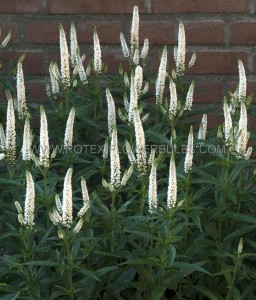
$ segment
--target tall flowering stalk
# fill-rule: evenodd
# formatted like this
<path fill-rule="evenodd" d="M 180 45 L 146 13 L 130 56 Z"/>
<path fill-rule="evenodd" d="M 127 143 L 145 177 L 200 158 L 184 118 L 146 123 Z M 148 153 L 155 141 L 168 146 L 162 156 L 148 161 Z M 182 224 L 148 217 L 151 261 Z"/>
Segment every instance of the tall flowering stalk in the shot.
<path fill-rule="evenodd" d="M 117 131 L 115 127 L 112 132 L 111 138 L 110 153 L 111 172 L 111 176 L 110 183 L 114 190 L 118 188 L 120 185 L 120 160 L 118 146 L 118 142 Z"/>
<path fill-rule="evenodd" d="M 157 208 L 157 163 L 155 159 L 153 163 L 152 162 L 151 170 L 149 178 L 149 187 L 148 194 L 149 212 L 152 214 Z"/>
<path fill-rule="evenodd" d="M 73 220 L 73 210 L 72 191 L 72 177 L 73 169 L 71 168 L 69 168 L 67 172 L 64 180 L 63 197 L 62 216 L 62 223 L 64 226 L 69 228 L 70 227 Z"/>
<path fill-rule="evenodd" d="M 156 94 L 155 92 L 156 98 L 156 102 L 157 104 L 161 104 L 162 102 L 163 95 L 165 84 L 166 73 L 167 61 L 167 47 L 165 46 L 163 50 L 160 64 L 158 74 L 156 81 Z"/>
<path fill-rule="evenodd" d="M 64 181 L 63 194 L 63 200 L 61 201 L 57 193 L 55 199 L 56 206 L 50 214 L 50 218 L 54 225 L 60 225 L 68 229 L 70 228 L 73 222 L 73 208 L 72 185 L 72 178 L 73 168 L 68 168 Z M 82 227 L 83 223 L 83 217 L 89 208 L 90 206 L 90 201 L 86 183 L 85 179 L 82 176 L 81 181 L 81 185 L 83 201 L 83 205 L 77 214 L 77 216 L 79 219 L 77 223 L 74 228 L 74 233 L 78 234 Z M 66 232 L 69 233 L 69 231 Z"/>
<path fill-rule="evenodd" d="M 167 204 L 168 208 L 170 208 L 175 207 L 177 200 L 177 179 L 175 162 L 174 157 L 174 153 L 172 153 L 170 161 L 169 174 L 169 180 L 167 196 Z"/>
<path fill-rule="evenodd" d="M 70 53 L 71 65 L 73 68 L 75 67 L 77 63 L 77 58 L 76 60 L 78 47 L 77 36 L 76 29 L 74 24 L 72 21 L 70 31 Z"/>
<path fill-rule="evenodd" d="M 169 87 L 170 89 L 170 101 L 169 112 L 175 116 L 177 112 L 177 96 L 176 85 L 171 79 Z"/>
<path fill-rule="evenodd" d="M 95 27 L 93 35 L 94 49 L 94 59 L 93 61 L 94 71 L 99 74 L 102 72 L 102 64 L 101 53 L 101 49 L 99 40 L 96 28 Z"/>
<path fill-rule="evenodd" d="M 116 114 L 115 103 L 113 98 L 111 94 L 109 89 L 107 87 L 106 92 L 107 103 L 108 111 L 108 128 L 109 136 L 111 136 L 113 129 L 116 128 Z"/>
<path fill-rule="evenodd" d="M 73 106 L 70 111 L 68 119 L 66 125 L 64 141 L 64 149 L 66 150 L 70 150 L 72 149 L 73 137 L 73 131 L 75 116 L 75 109 Z"/>
<path fill-rule="evenodd" d="M 61 79 L 61 75 L 59 70 L 57 64 L 53 62 L 51 62 L 49 67 L 50 81 L 50 88 L 51 88 L 49 92 L 50 94 L 55 95 L 58 93 L 59 93 L 60 88 L 59 85 L 59 80 Z"/>
<path fill-rule="evenodd" d="M 126 41 L 124 36 L 122 32 L 120 34 L 120 38 L 122 50 L 124 55 L 124 57 L 128 57 L 130 56 L 130 52 Z"/>
<path fill-rule="evenodd" d="M 131 42 L 130 40 L 131 48 L 131 58 L 133 59 L 136 49 L 138 52 L 139 46 L 139 13 L 138 6 L 134 6 L 133 10 L 133 14 L 131 30 Z"/>
<path fill-rule="evenodd" d="M 188 138 L 186 153 L 184 165 L 184 169 L 185 173 L 187 173 L 192 170 L 193 158 L 193 150 L 194 152 L 193 145 L 193 127 L 191 126 Z"/>
<path fill-rule="evenodd" d="M 224 113 L 224 131 L 225 143 L 227 144 L 231 144 L 233 140 L 233 131 L 232 120 L 229 108 L 226 99 L 224 99 L 223 109 Z"/>
<path fill-rule="evenodd" d="M 241 60 L 238 60 L 239 78 L 238 95 L 238 99 L 241 103 L 241 101 L 245 101 L 246 95 L 247 84 L 246 80 L 246 76 L 244 66 Z"/>
<path fill-rule="evenodd" d="M 30 161 L 32 158 L 31 146 L 32 144 L 30 128 L 30 116 L 31 115 L 27 114 L 24 127 L 23 136 L 23 142 L 21 151 L 22 155 L 22 159 L 25 161 Z"/>
<path fill-rule="evenodd" d="M 178 39 L 178 43 L 176 59 L 176 73 L 179 75 L 183 75 L 185 70 L 185 64 L 186 46 L 186 42 L 184 25 L 181 21 L 179 25 Z"/>
<path fill-rule="evenodd" d="M 185 104 L 184 110 L 191 110 L 193 102 L 194 86 L 194 80 L 191 84 L 187 93 Z"/>
<path fill-rule="evenodd" d="M 24 214 L 23 216 L 23 211 L 19 203 L 16 200 L 15 205 L 16 206 L 18 213 L 18 219 L 20 224 L 30 228 L 34 225 L 34 220 L 35 200 L 35 191 L 34 182 L 31 173 L 27 171 L 26 174 L 26 188 L 25 205 Z"/>
<path fill-rule="evenodd" d="M 16 137 L 15 120 L 15 116 L 14 109 L 13 100 L 10 95 L 10 93 L 7 93 L 8 102 L 7 111 L 6 130 L 6 138 L 5 145 L 6 157 L 8 161 L 12 164 L 14 164 L 16 156 Z"/>
<path fill-rule="evenodd" d="M 199 140 L 205 140 L 207 131 L 207 116 L 205 113 L 202 118 L 202 120 L 199 128 L 198 137 Z"/>
<path fill-rule="evenodd" d="M 46 168 L 50 167 L 49 166 L 49 145 L 48 128 L 48 124 L 46 115 L 43 106 L 40 106 L 40 139 L 39 158 L 39 165 L 43 166 Z"/>
<path fill-rule="evenodd" d="M 147 165 L 146 156 L 146 152 L 145 137 L 143 128 L 138 108 L 134 109 L 134 126 L 135 130 L 136 148 L 136 158 L 137 168 L 140 174 L 143 175 L 145 174 L 146 170 L 146 163 Z"/>
<path fill-rule="evenodd" d="M 17 67 L 17 81 L 16 85 L 17 89 L 17 109 L 19 118 L 24 118 L 24 117 L 26 114 L 27 110 L 26 101 L 25 88 L 23 71 L 22 64 L 21 62 L 18 62 Z"/>
<path fill-rule="evenodd" d="M 137 79 L 132 73 L 131 77 L 130 92 L 130 101 L 129 105 L 128 120 L 131 123 L 133 119 L 134 115 L 134 110 L 138 105 L 138 92 L 137 83 Z"/>
<path fill-rule="evenodd" d="M 60 25 L 60 33 L 59 37 L 60 43 L 60 52 L 61 70 L 61 77 L 62 83 L 64 87 L 65 88 L 69 87 L 70 83 L 70 73 L 69 56 L 69 52 L 67 43 L 66 36 L 64 29 L 62 25 Z"/>

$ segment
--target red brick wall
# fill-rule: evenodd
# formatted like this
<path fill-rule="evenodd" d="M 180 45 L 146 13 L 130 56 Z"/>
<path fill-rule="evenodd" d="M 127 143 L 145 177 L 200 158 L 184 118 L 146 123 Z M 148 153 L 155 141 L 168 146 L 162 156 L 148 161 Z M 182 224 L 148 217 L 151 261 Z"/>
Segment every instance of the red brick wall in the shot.
<path fill-rule="evenodd" d="M 173 65 L 172 53 L 174 44 L 177 43 L 177 32 L 179 21 L 184 20 L 187 38 L 188 53 L 197 52 L 197 59 L 196 64 L 190 71 L 188 76 L 195 79 L 197 87 L 196 100 L 202 102 L 221 103 L 223 95 L 227 93 L 227 89 L 233 89 L 237 78 L 237 59 L 241 58 L 244 63 L 248 77 L 248 91 L 256 93 L 256 0 L 128 0 L 4 0 L 0 0 L 0 25 L 4 36 L 10 28 L 14 34 L 7 50 L 2 51 L 0 56 L 13 57 L 15 62 L 24 50 L 29 51 L 23 68 L 25 73 L 35 77 L 29 84 L 29 88 L 35 100 L 43 101 L 45 98 L 43 82 L 43 75 L 47 73 L 50 60 L 58 58 L 58 23 L 63 23 L 68 31 L 71 21 L 75 21 L 78 33 L 78 39 L 82 49 L 87 55 L 87 61 L 92 55 L 92 31 L 96 24 L 103 50 L 104 61 L 109 64 L 109 72 L 118 72 L 118 62 L 123 59 L 119 39 L 119 34 L 122 30 L 129 37 L 132 7 L 138 4 L 141 17 L 140 28 L 141 40 L 145 37 L 149 37 L 150 47 L 150 64 L 151 72 L 156 72 L 159 63 L 158 52 L 164 44 L 168 45 L 170 56 L 169 65 Z"/>

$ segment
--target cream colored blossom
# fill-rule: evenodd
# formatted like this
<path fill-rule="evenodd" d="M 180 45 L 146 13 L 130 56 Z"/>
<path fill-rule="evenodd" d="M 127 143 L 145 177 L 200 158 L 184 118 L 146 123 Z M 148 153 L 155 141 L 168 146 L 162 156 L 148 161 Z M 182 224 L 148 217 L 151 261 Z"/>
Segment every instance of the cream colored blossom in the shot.
<path fill-rule="evenodd" d="M 131 176 L 133 172 L 133 164 L 128 168 L 130 169 L 126 170 L 121 181 L 121 186 L 125 186 L 127 182 Z"/>
<path fill-rule="evenodd" d="M 149 156 L 148 161 L 148 165 L 152 165 L 155 159 L 156 149 L 157 148 L 151 147 L 150 155 Z"/>
<path fill-rule="evenodd" d="M 139 63 L 139 50 L 137 49 L 135 49 L 133 57 L 133 63 L 136 65 L 140 64 Z"/>
<path fill-rule="evenodd" d="M 2 123 L 0 123 L 0 149 L 1 151 L 5 151 L 6 147 L 6 141 L 5 134 Z"/>
<path fill-rule="evenodd" d="M 26 193 L 25 200 L 24 219 L 24 225 L 28 225 L 26 226 L 31 227 L 34 225 L 34 221 L 35 197 L 35 191 L 34 182 L 31 173 L 27 171 L 26 174 Z"/>
<path fill-rule="evenodd" d="M 188 138 L 188 140 L 185 159 L 184 165 L 184 169 L 185 173 L 189 173 L 187 172 L 191 171 L 193 162 L 193 127 L 191 126 Z"/>
<path fill-rule="evenodd" d="M 177 56 L 176 63 L 176 70 L 177 74 L 182 75 L 184 74 L 185 68 L 185 62 L 186 46 L 186 42 L 184 25 L 181 21 L 179 25 L 178 40 Z"/>
<path fill-rule="evenodd" d="M 62 215 L 63 211 L 62 210 L 62 204 L 58 193 L 57 195 L 56 193 L 55 198 L 55 203 L 57 210 L 59 213 L 60 214 Z"/>
<path fill-rule="evenodd" d="M 23 71 L 22 64 L 21 62 L 18 62 L 17 67 L 17 81 L 16 85 L 17 91 L 17 109 L 19 118 L 24 118 L 24 117 L 26 114 L 27 110 L 26 101 L 25 88 Z"/>
<path fill-rule="evenodd" d="M 77 58 L 76 60 L 78 47 L 77 36 L 76 29 L 74 24 L 72 21 L 70 31 L 70 48 L 71 64 L 73 68 L 75 67 L 77 63 Z"/>
<path fill-rule="evenodd" d="M 101 49 L 98 35 L 96 29 L 95 27 L 93 35 L 94 47 L 94 59 L 93 61 L 94 71 L 99 74 L 102 72 L 102 64 L 101 53 Z"/>
<path fill-rule="evenodd" d="M 144 175 L 146 171 L 146 162 L 147 164 L 146 157 L 146 152 L 145 137 L 143 128 L 142 123 L 140 117 L 139 111 L 138 109 L 134 109 L 134 126 L 135 130 L 136 148 L 136 161 L 138 170 L 141 175 Z"/>
<path fill-rule="evenodd" d="M 64 182 L 63 195 L 62 217 L 62 222 L 64 226 L 69 227 L 70 227 L 73 220 L 73 210 L 72 191 L 72 175 L 73 171 L 72 168 L 69 168 L 66 174 Z"/>
<path fill-rule="evenodd" d="M 230 112 L 226 99 L 224 99 L 223 109 L 224 113 L 224 131 L 225 141 L 227 144 L 231 142 L 232 142 L 233 138 L 233 132 L 232 119 L 230 113 Z"/>
<path fill-rule="evenodd" d="M 103 158 L 105 161 L 108 157 L 109 147 L 108 139 L 106 139 L 104 144 L 103 153 Z"/>
<path fill-rule="evenodd" d="M 8 99 L 6 127 L 6 137 L 5 148 L 7 160 L 11 163 L 14 163 L 16 156 L 16 137 L 15 120 L 15 116 L 13 102 L 12 98 L 8 94 L 9 99 Z"/>
<path fill-rule="evenodd" d="M 135 70 L 135 80 L 137 87 L 137 91 L 138 97 L 140 97 L 142 93 L 143 76 L 143 70 L 141 66 L 137 66 Z"/>
<path fill-rule="evenodd" d="M 43 106 L 40 106 L 40 142 L 39 157 L 39 161 L 40 165 L 44 166 L 45 168 L 49 167 L 49 145 L 48 128 L 48 124 L 46 115 Z"/>
<path fill-rule="evenodd" d="M 11 31 L 9 31 L 7 35 L 3 41 L 0 46 L 0 48 L 5 48 L 10 40 L 12 35 Z"/>
<path fill-rule="evenodd" d="M 83 219 L 81 218 L 80 218 L 77 224 L 74 229 L 74 233 L 77 234 L 79 233 L 82 227 L 83 223 Z"/>
<path fill-rule="evenodd" d="M 144 61 L 146 59 L 149 51 L 149 41 L 147 37 L 145 40 L 144 38 L 144 42 L 143 47 L 141 51 L 141 57 Z"/>
<path fill-rule="evenodd" d="M 250 157 L 252 153 L 253 148 L 251 147 L 249 147 L 244 155 L 244 159 L 246 159 L 246 160 L 250 159 Z"/>
<path fill-rule="evenodd" d="M 199 128 L 198 137 L 199 140 L 205 140 L 207 131 L 207 116 L 205 113 L 202 118 L 202 120 Z"/>
<path fill-rule="evenodd" d="M 169 112 L 173 114 L 175 116 L 177 112 L 177 96 L 176 85 L 171 79 L 169 87 L 170 89 L 170 103 Z"/>
<path fill-rule="evenodd" d="M 148 92 L 149 88 L 149 82 L 146 82 L 142 91 L 142 95 L 144 95 Z"/>
<path fill-rule="evenodd" d="M 89 195 L 87 187 L 86 181 L 82 176 L 81 181 L 81 186 L 82 192 L 83 202 L 84 204 L 88 204 L 90 201 Z"/>
<path fill-rule="evenodd" d="M 80 79 L 83 84 L 87 84 L 88 82 L 87 76 L 88 76 L 84 68 L 82 58 L 80 57 L 79 50 L 77 50 L 76 57 L 76 65 L 78 74 Z"/>
<path fill-rule="evenodd" d="M 129 57 L 130 53 L 129 54 L 129 49 L 124 36 L 122 32 L 120 34 L 120 38 L 122 50 L 124 55 L 124 57 Z"/>
<path fill-rule="evenodd" d="M 138 6 L 134 6 L 133 10 L 133 14 L 131 30 L 131 42 L 130 40 L 131 48 L 131 56 L 133 59 L 134 55 L 134 51 L 139 49 L 139 13 Z"/>
<path fill-rule="evenodd" d="M 194 81 L 193 81 L 190 86 L 187 94 L 186 99 L 184 110 L 191 110 L 193 102 L 194 86 Z"/>
<path fill-rule="evenodd" d="M 163 50 L 160 64 L 158 74 L 156 81 L 156 94 L 155 92 L 156 98 L 156 102 L 157 104 L 162 103 L 163 94 L 165 85 L 166 72 L 167 62 L 167 50 L 166 45 Z"/>
<path fill-rule="evenodd" d="M 118 146 L 118 141 L 117 132 L 116 128 L 114 128 L 111 135 L 110 155 L 111 172 L 111 176 L 110 183 L 113 187 L 115 189 L 119 187 L 120 185 L 120 160 Z"/>
<path fill-rule="evenodd" d="M 238 60 L 239 76 L 238 96 L 238 98 L 239 102 L 240 101 L 244 100 L 245 102 L 246 94 L 247 84 L 246 80 L 246 76 L 244 66 L 241 60 Z"/>
<path fill-rule="evenodd" d="M 66 125 L 64 141 L 64 149 L 66 150 L 70 150 L 72 149 L 73 137 L 73 131 L 75 116 L 75 109 L 73 106 L 70 111 L 68 119 Z"/>
<path fill-rule="evenodd" d="M 27 114 L 24 127 L 23 136 L 23 142 L 21 151 L 22 155 L 22 159 L 25 161 L 29 161 L 32 159 L 31 152 L 31 148 L 32 142 L 31 138 L 30 125 L 30 115 Z"/>
<path fill-rule="evenodd" d="M 143 116 L 141 120 L 142 122 L 143 123 L 147 121 L 150 115 L 150 113 L 147 113 L 147 114 Z"/>
<path fill-rule="evenodd" d="M 173 152 L 170 160 L 169 175 L 169 180 L 167 198 L 167 206 L 170 208 L 175 207 L 177 199 L 177 179 L 175 162 L 174 158 L 174 154 Z"/>
<path fill-rule="evenodd" d="M 60 79 L 59 75 L 59 71 L 56 63 L 52 62 L 51 61 L 49 68 L 50 79 L 51 87 L 51 91 L 53 95 L 59 93 L 59 79 Z"/>
<path fill-rule="evenodd" d="M 247 110 L 244 101 L 241 101 L 240 108 L 240 115 L 238 127 L 237 136 L 238 136 L 237 139 L 235 147 L 236 152 L 241 155 L 243 156 L 245 154 L 247 145 L 247 135 L 248 137 L 247 128 Z"/>
<path fill-rule="evenodd" d="M 136 163 L 136 159 L 132 150 L 130 143 L 126 140 L 125 143 L 126 150 L 128 157 L 129 161 L 131 164 L 135 164 Z"/>
<path fill-rule="evenodd" d="M 134 109 L 137 108 L 138 102 L 138 92 L 136 80 L 134 76 L 135 75 L 131 75 L 131 80 L 130 97 L 129 110 L 128 117 L 128 121 L 131 122 L 132 122 L 134 114 Z"/>
<path fill-rule="evenodd" d="M 157 165 L 156 161 L 154 161 L 151 167 L 151 170 L 149 178 L 149 187 L 148 194 L 149 212 L 152 213 L 157 209 L 158 200 L 157 197 Z"/>
<path fill-rule="evenodd" d="M 193 53 L 189 62 L 188 67 L 190 68 L 194 66 L 196 59 L 196 53 Z"/>
<path fill-rule="evenodd" d="M 116 114 L 115 103 L 113 98 L 111 94 L 109 89 L 107 87 L 106 92 L 107 103 L 108 111 L 108 126 L 109 136 L 111 136 L 113 129 L 116 128 Z"/>
<path fill-rule="evenodd" d="M 60 37 L 59 35 L 60 41 L 60 52 L 61 70 L 61 79 L 64 86 L 64 87 L 68 87 L 70 84 L 70 75 L 69 56 L 68 46 L 67 44 L 66 35 L 64 29 L 62 25 L 60 25 Z"/>

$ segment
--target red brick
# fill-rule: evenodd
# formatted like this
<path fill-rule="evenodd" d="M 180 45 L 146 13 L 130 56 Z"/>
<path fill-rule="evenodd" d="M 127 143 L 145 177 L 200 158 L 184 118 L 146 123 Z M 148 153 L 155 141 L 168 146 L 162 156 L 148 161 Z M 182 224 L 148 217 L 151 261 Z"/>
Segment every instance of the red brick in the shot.
<path fill-rule="evenodd" d="M 226 1 L 220 0 L 180 0 L 152 0 L 152 12 L 155 13 L 249 13 L 249 0 L 239 0 L 241 1 L 233 0 L 224 0 Z"/>
<path fill-rule="evenodd" d="M 0 25 L 1 33 L 0 42 L 2 42 L 5 38 L 9 32 L 10 30 L 12 33 L 12 35 L 10 40 L 8 44 L 13 44 L 18 43 L 19 39 L 19 33 L 18 24 L 16 23 L 1 22 Z"/>
<path fill-rule="evenodd" d="M 42 51 L 29 51 L 26 53 L 26 57 L 23 63 L 23 68 L 25 75 L 39 75 L 44 74 L 44 69 L 43 62 L 44 60 Z M 6 64 L 6 60 L 12 60 L 13 66 L 16 66 L 17 63 L 19 58 L 25 53 L 21 51 L 2 51 L 1 54 L 1 58 L 3 58 L 4 62 L 3 61 L 4 71 L 7 71 Z"/>
<path fill-rule="evenodd" d="M 217 133 L 217 127 L 222 124 L 224 122 L 222 110 L 222 105 L 209 105 L 206 107 L 205 105 L 201 104 L 194 103 L 192 107 L 192 111 L 194 112 L 199 111 L 197 112 L 202 111 L 204 110 L 205 112 L 201 112 L 194 117 L 190 118 L 193 120 L 197 120 L 197 122 L 195 126 L 196 131 L 196 135 L 194 136 L 197 136 L 198 129 L 203 115 L 203 113 L 206 113 L 207 115 L 207 128 L 210 129 L 215 129 L 216 135 Z M 205 111 L 206 108 L 209 111 Z M 213 151 L 215 149 L 209 149 Z M 205 150 L 207 149 L 202 149 Z"/>
<path fill-rule="evenodd" d="M 200 22 L 196 21 L 191 21 L 193 22 L 185 22 L 184 25 L 185 25 L 186 39 L 187 44 L 195 45 L 196 44 L 223 44 L 225 39 L 224 30 L 224 22 L 222 21 L 204 21 Z"/>
<path fill-rule="evenodd" d="M 204 51 L 200 52 L 197 52 L 197 57 L 194 67 L 188 70 L 187 74 L 238 74 L 238 62 L 237 64 L 238 59 L 241 59 L 246 67 L 248 63 L 248 53 L 244 52 L 234 51 Z"/>
<path fill-rule="evenodd" d="M 99 36 L 100 42 L 103 44 L 120 44 L 120 33 L 122 29 L 121 23 L 117 21 L 110 22 L 102 21 L 96 21 L 80 21 L 75 24 L 76 25 L 78 40 L 79 43 L 86 43 L 93 44 L 93 30 L 96 25 Z M 50 22 L 46 21 L 27 21 L 25 24 L 25 40 L 27 43 L 48 44 L 59 44 L 59 22 L 53 21 Z M 66 31 L 68 42 L 69 38 L 70 25 L 65 21 L 64 26 Z"/>
<path fill-rule="evenodd" d="M 104 51 L 102 55 L 102 57 L 103 63 L 107 64 L 108 68 L 107 73 L 113 74 L 117 74 L 119 70 L 119 65 L 121 62 L 124 69 L 124 70 L 128 70 L 128 64 L 129 66 L 128 59 L 123 57 L 122 51 L 121 50 L 119 51 Z"/>
<path fill-rule="evenodd" d="M 48 98 L 46 92 L 45 82 L 43 81 L 30 81 L 26 82 L 26 90 L 28 94 L 27 97 L 27 101 L 30 103 L 46 103 Z"/>
<path fill-rule="evenodd" d="M 144 12 L 144 1 L 142 0 L 111 0 L 105 1 L 107 0 L 98 0 L 94 1 L 90 0 L 78 0 L 74 1 L 54 0 L 48 0 L 48 13 L 53 14 L 83 14 L 87 13 L 89 14 L 93 13 L 94 14 L 103 13 L 124 14 L 128 14 L 132 13 L 133 8 L 134 4 L 139 6 L 140 12 Z"/>
<path fill-rule="evenodd" d="M 1 1 L 0 8 L 0 13 L 38 13 L 40 10 L 41 1 L 39 0 L 8 0 L 4 1 Z"/>
<path fill-rule="evenodd" d="M 197 82 L 196 80 L 195 85 L 194 102 L 197 103 L 222 103 L 223 99 L 223 83 L 221 82 Z"/>
<path fill-rule="evenodd" d="M 148 38 L 150 44 L 173 44 L 174 42 L 174 26 L 172 22 L 159 21 L 155 21 L 147 22 L 143 21 L 145 22 L 141 22 L 140 27 L 140 39 L 142 44 L 145 38 Z"/>
<path fill-rule="evenodd" d="M 231 30 L 230 28 L 231 36 L 231 43 L 234 45 L 255 45 L 256 43 L 256 22 L 254 21 L 250 21 L 252 22 L 235 22 L 231 24 Z"/>

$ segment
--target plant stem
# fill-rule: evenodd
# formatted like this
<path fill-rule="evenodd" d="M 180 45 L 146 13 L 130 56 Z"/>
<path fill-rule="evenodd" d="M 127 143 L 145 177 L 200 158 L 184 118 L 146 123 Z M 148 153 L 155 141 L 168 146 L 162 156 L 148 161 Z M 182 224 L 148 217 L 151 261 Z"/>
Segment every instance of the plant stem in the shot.
<path fill-rule="evenodd" d="M 66 253 L 67 257 L 68 271 L 68 284 L 70 295 L 70 299 L 72 300 L 76 299 L 74 297 L 74 293 L 73 276 L 73 261 L 72 257 L 71 248 L 70 231 L 68 227 L 66 230 Z"/>

